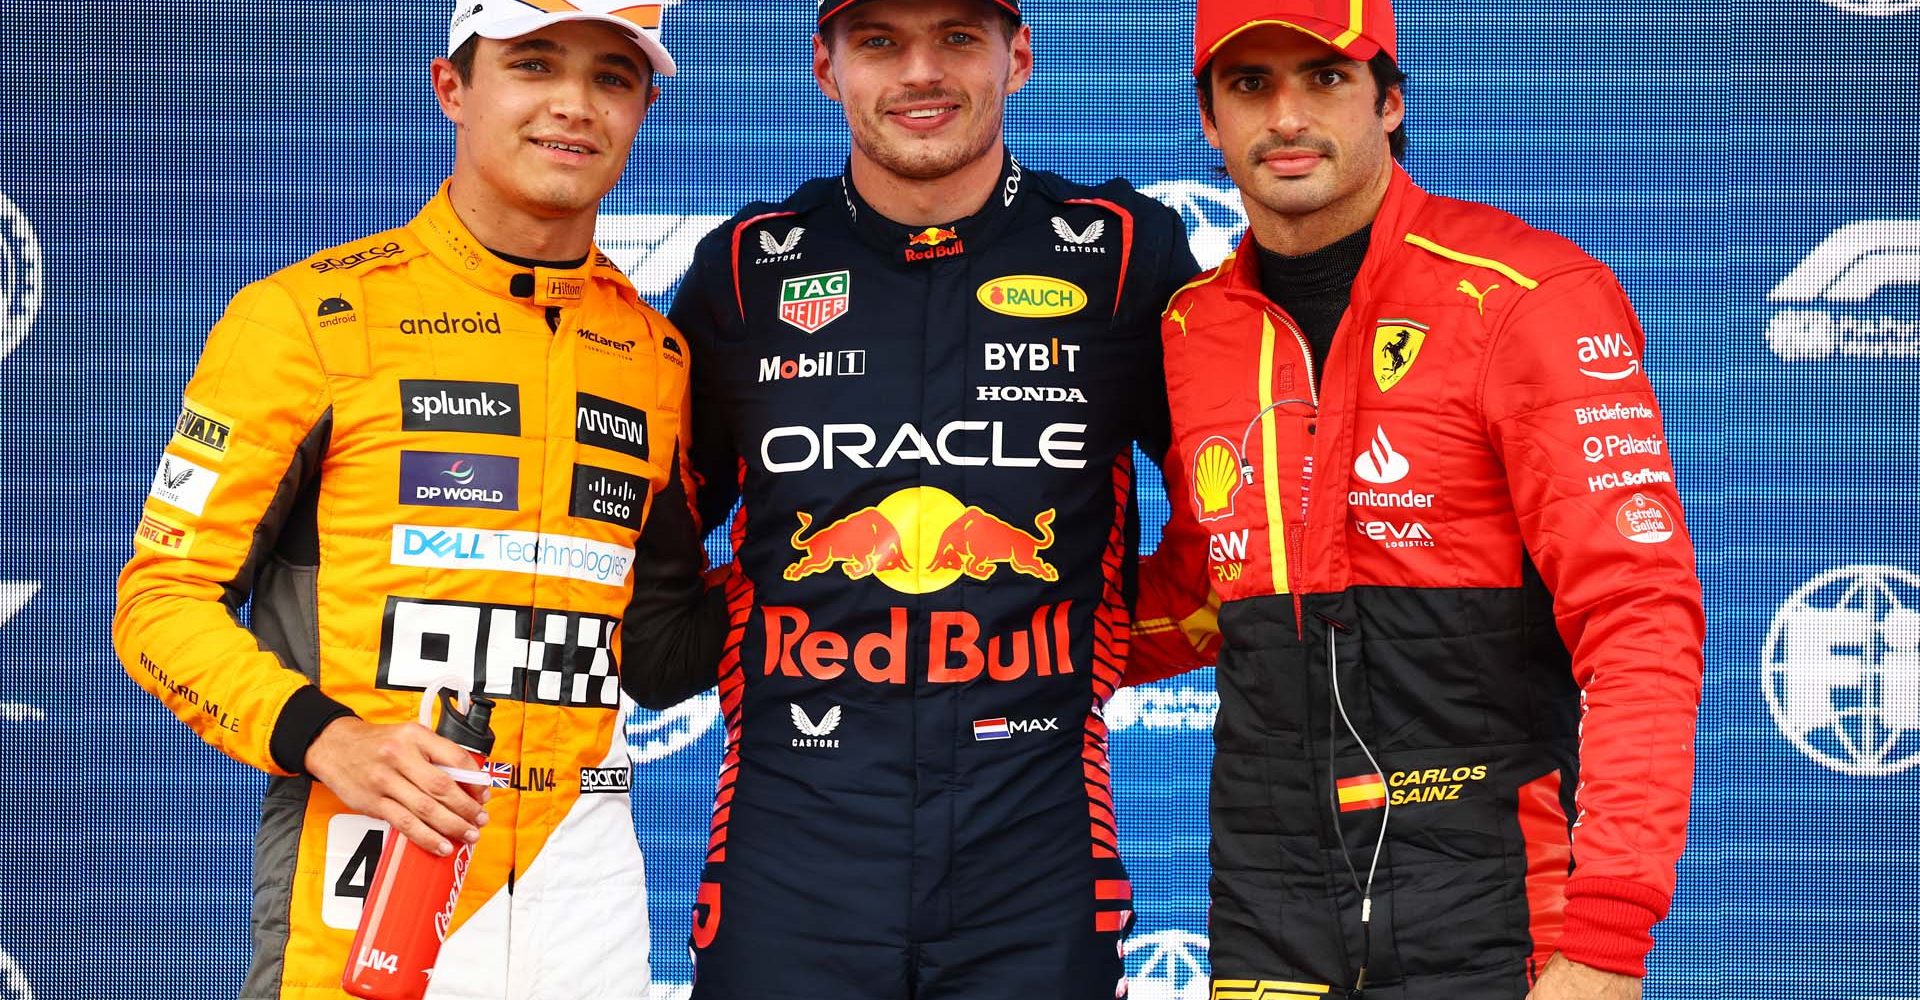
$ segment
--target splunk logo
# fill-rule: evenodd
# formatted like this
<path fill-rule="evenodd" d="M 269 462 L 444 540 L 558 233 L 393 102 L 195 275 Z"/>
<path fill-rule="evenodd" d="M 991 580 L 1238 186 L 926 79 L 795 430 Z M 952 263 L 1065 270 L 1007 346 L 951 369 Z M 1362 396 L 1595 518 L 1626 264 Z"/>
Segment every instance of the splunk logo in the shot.
<path fill-rule="evenodd" d="M 1772 351 L 1784 361 L 1816 361 L 1835 357 L 1920 359 L 1920 308 L 1915 308 L 1911 287 L 1920 285 L 1920 221 L 1867 221 L 1849 224 L 1834 231 L 1768 293 L 1768 301 L 1779 306 L 1767 325 L 1766 338 Z M 1908 290 L 1903 304 L 1892 301 L 1902 288 Z M 1914 0 L 1906 6 L 1920 6 L 1920 0 Z"/>

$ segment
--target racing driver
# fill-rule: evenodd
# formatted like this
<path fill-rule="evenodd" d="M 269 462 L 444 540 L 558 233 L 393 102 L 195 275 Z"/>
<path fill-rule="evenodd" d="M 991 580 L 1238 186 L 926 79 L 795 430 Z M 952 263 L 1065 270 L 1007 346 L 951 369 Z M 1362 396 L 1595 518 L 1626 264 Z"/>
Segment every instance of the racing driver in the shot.
<path fill-rule="evenodd" d="M 813 68 L 820 89 L 843 106 L 852 141 L 845 173 L 807 183 L 780 204 L 752 204 L 702 242 L 670 315 L 695 344 L 695 458 L 702 522 L 717 525 L 741 497 L 733 528 L 737 557 L 712 599 L 731 620 L 718 675 L 728 739 L 693 932 L 699 1000 L 1111 1000 L 1124 974 L 1118 948 L 1131 920 L 1131 889 L 1118 856 L 1100 709 L 1124 667 L 1136 532 L 1131 453 L 1138 439 L 1157 457 L 1165 446 L 1157 318 L 1168 296 L 1196 271 L 1177 215 L 1118 181 L 1086 188 L 1015 162 L 1002 141 L 1003 102 L 1031 73 L 1030 32 L 1013 0 L 836 0 L 819 4 Z"/>
<path fill-rule="evenodd" d="M 216 748 L 271 775 L 256 844 L 251 963 L 243 997 L 335 998 L 361 907 L 389 827 L 442 856 L 459 840 L 476 844 L 428 997 L 642 999 L 648 990 L 645 877 L 627 795 L 630 771 L 616 723 L 623 624 L 649 615 L 650 573 L 633 555 L 650 509 L 687 505 L 676 471 L 689 360 L 685 343 L 591 244 L 598 202 L 619 180 L 655 90 L 651 73 L 673 74 L 656 4 L 460 2 L 431 81 L 444 113 L 457 125 L 452 176 L 409 224 L 314 255 L 240 291 L 209 336 L 151 488 L 120 588 L 114 643 L 132 677 Z M 434 765 L 471 766 L 463 751 L 414 722 L 423 688 L 443 677 L 494 700 L 491 798 L 484 806 Z"/>
<path fill-rule="evenodd" d="M 1612 1000 L 1639 996 L 1653 925 L 1667 913 L 1685 833 L 1704 629 L 1701 596 L 1637 319 L 1614 275 L 1571 243 L 1489 207 L 1426 194 L 1399 167 L 1404 105 L 1387 0 L 1199 0 L 1194 68 L 1205 130 L 1241 193 L 1252 225 L 1236 253 L 1173 297 L 1162 325 L 1175 446 L 1166 464 L 1174 514 L 1161 548 L 1144 566 L 1129 682 L 1218 659 L 1219 708 L 1212 778 L 1211 957 L 1214 997 L 1365 995 L 1371 1000 Z"/>

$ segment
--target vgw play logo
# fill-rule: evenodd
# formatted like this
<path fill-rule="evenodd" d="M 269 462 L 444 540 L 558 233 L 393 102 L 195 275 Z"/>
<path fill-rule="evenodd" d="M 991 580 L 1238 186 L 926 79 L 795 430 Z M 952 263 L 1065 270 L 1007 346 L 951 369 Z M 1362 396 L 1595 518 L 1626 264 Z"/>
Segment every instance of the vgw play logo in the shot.
<path fill-rule="evenodd" d="M 1840 227 L 1816 247 L 1767 296 L 1777 308 L 1765 332 L 1770 349 L 1783 360 L 1791 362 L 1827 360 L 1831 358 L 1920 359 L 1920 221 L 1862 221 Z"/>

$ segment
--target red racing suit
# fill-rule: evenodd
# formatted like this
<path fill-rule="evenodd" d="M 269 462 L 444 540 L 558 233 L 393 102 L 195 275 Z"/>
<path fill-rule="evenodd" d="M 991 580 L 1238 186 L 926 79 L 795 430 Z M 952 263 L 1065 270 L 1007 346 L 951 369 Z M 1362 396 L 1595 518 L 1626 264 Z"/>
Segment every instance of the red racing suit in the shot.
<path fill-rule="evenodd" d="M 1685 833 L 1704 626 L 1700 590 L 1636 318 L 1614 275 L 1571 243 L 1489 207 L 1428 195 L 1397 168 L 1319 385 L 1304 335 L 1260 290 L 1257 257 L 1247 246 L 1173 297 L 1162 324 L 1175 445 L 1165 461 L 1173 516 L 1158 552 L 1145 562 L 1127 679 L 1135 683 L 1218 660 L 1219 711 L 1212 779 L 1212 962 L 1218 996 L 1287 981 L 1340 995 L 1365 966 L 1368 997 L 1521 998 L 1552 952 L 1607 970 L 1643 975 L 1651 928 L 1668 910 Z M 1365 891 L 1377 839 L 1379 871 Z"/>

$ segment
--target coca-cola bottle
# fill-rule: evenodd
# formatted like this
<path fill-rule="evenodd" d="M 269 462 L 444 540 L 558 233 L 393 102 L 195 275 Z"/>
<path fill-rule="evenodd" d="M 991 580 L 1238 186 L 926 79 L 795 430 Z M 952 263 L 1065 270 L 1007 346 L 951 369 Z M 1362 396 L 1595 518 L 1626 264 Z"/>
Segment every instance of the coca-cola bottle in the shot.
<path fill-rule="evenodd" d="M 364 1000 L 421 1000 L 447 933 L 472 854 L 473 845 L 462 842 L 448 857 L 436 856 L 395 831 L 390 831 L 365 901 L 342 981 L 346 993 Z M 473 695 L 470 710 L 462 716 L 448 691 L 439 691 L 441 714 L 434 731 L 469 751 L 479 777 L 484 777 L 494 738 L 490 728 L 491 699 Z M 468 785 L 477 798 L 481 789 Z"/>

